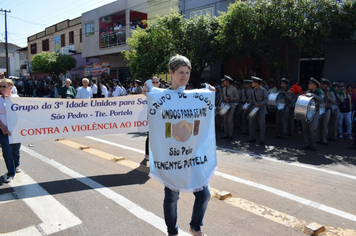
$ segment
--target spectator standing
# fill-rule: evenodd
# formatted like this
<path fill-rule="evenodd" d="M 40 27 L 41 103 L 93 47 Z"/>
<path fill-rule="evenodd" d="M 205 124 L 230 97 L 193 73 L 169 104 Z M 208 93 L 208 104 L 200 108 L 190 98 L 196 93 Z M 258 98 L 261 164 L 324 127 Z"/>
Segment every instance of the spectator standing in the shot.
<path fill-rule="evenodd" d="M 103 81 L 100 81 L 99 84 L 101 92 L 101 97 L 109 98 L 108 97 L 109 94 L 108 93 L 107 87 L 105 86 Z"/>
<path fill-rule="evenodd" d="M 61 98 L 71 99 L 75 98 L 76 94 L 76 90 L 71 85 L 72 81 L 71 80 L 67 78 L 65 81 L 65 85 L 62 86 L 59 91 L 58 97 Z"/>
<path fill-rule="evenodd" d="M 93 96 L 91 88 L 87 85 L 89 85 L 89 80 L 87 78 L 83 78 L 82 81 L 82 87 L 79 87 L 78 92 L 76 96 L 76 98 L 81 99 L 85 99 L 92 98 Z"/>
<path fill-rule="evenodd" d="M 97 95 L 98 89 L 97 88 L 96 81 L 95 80 L 91 80 L 90 82 L 91 86 L 91 89 L 93 94 L 93 98 L 98 98 L 98 93 Z"/>
<path fill-rule="evenodd" d="M 332 105 L 330 121 L 329 122 L 329 135 L 328 133 L 329 139 L 330 139 L 336 142 L 337 142 L 338 134 L 338 123 L 340 111 L 339 109 L 339 105 L 344 101 L 343 92 L 342 92 L 339 90 L 340 86 L 338 82 L 334 82 L 333 84 L 332 82 L 332 88 L 331 86 L 330 91 L 334 93 L 336 99 L 336 103 L 333 105 Z"/>
<path fill-rule="evenodd" d="M 139 80 L 135 80 L 135 85 L 134 83 L 135 87 L 134 92 L 132 93 L 137 94 L 142 94 L 142 92 L 141 81 Z"/>
<path fill-rule="evenodd" d="M 352 107 L 351 110 L 351 112 L 355 110 L 356 96 L 356 95 L 352 90 L 352 86 L 350 85 L 348 85 L 346 91 L 349 96 L 350 94 Z"/>
<path fill-rule="evenodd" d="M 115 97 L 121 96 L 123 92 L 120 86 L 119 86 L 117 81 L 114 81 L 113 84 L 114 84 L 112 96 Z"/>
<path fill-rule="evenodd" d="M 352 124 L 351 121 L 351 112 L 352 106 L 351 101 L 351 97 L 350 95 L 346 93 L 346 87 L 344 86 L 340 88 L 343 94 L 343 101 L 339 106 L 340 112 L 338 124 L 339 136 L 339 138 L 343 138 L 343 123 L 345 120 L 347 137 L 349 139 L 353 139 L 353 137 L 351 135 Z"/>

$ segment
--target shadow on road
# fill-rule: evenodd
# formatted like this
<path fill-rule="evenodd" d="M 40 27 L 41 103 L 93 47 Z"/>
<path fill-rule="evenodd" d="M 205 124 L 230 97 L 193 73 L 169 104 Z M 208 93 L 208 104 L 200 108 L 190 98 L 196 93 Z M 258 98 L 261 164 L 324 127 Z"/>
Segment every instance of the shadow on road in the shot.
<path fill-rule="evenodd" d="M 286 139 L 279 139 L 275 138 L 276 134 L 276 129 L 269 127 L 266 130 L 265 146 L 262 146 L 255 143 L 248 143 L 244 142 L 248 139 L 248 135 L 241 135 L 239 130 L 234 129 L 234 139 L 230 141 L 221 138 L 225 134 L 218 128 L 216 129 L 217 145 L 220 148 L 232 150 L 243 153 L 249 154 L 253 156 L 260 157 L 262 156 L 284 161 L 289 162 L 296 162 L 313 165 L 330 165 L 334 164 L 349 165 L 356 165 L 356 150 L 351 150 L 347 148 L 352 145 L 353 140 L 343 139 L 339 139 L 338 142 L 329 141 L 328 145 L 317 144 L 317 151 L 305 150 L 300 150 L 304 145 L 303 135 L 298 133 L 293 136 Z M 259 140 L 259 132 L 257 132 L 257 143 Z"/>

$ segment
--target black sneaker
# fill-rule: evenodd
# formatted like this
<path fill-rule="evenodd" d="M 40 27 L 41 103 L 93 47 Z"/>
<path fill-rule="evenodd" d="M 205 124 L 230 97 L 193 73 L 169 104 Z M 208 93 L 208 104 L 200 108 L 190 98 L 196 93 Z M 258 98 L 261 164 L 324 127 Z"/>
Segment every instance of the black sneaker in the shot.
<path fill-rule="evenodd" d="M 15 178 L 12 176 L 7 176 L 3 182 L 5 183 L 9 183 Z"/>

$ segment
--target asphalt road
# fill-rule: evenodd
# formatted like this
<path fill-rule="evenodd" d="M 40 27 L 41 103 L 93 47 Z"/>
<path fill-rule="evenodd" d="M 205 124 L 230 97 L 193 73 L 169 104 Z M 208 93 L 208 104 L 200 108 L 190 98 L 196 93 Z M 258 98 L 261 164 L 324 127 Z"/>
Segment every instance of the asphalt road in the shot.
<path fill-rule="evenodd" d="M 0 234 L 9 235 L 166 235 L 162 206 L 163 200 L 163 185 L 148 177 L 149 168 L 143 158 L 146 133 L 136 133 L 66 139 L 57 141 L 53 140 L 34 142 L 31 148 L 28 143 L 22 143 L 21 156 L 21 167 L 23 171 L 9 184 L 0 184 Z M 243 143 L 248 137 L 236 133 L 232 141 L 219 139 L 224 134 L 217 129 L 217 152 L 219 168 L 211 182 L 213 196 L 209 204 L 204 221 L 203 232 L 210 236 L 215 235 L 247 236 L 254 235 L 272 236 L 281 235 L 305 235 L 302 228 L 314 222 L 324 226 L 326 230 L 322 235 L 356 235 L 356 209 L 355 200 L 356 166 L 356 152 L 347 148 L 353 142 L 345 139 L 330 143 L 328 146 L 318 146 L 316 151 L 302 151 L 303 141 L 301 133 L 285 140 L 275 139 L 275 129 L 267 128 L 266 146 Z M 194 196 L 188 193 L 182 193 L 178 205 L 178 225 L 180 229 L 180 235 L 188 235 L 189 224 Z M 221 200 L 215 198 L 222 194 L 231 193 L 231 197 Z M 0 161 L 0 172 L 5 173 L 6 169 L 4 163 Z"/>

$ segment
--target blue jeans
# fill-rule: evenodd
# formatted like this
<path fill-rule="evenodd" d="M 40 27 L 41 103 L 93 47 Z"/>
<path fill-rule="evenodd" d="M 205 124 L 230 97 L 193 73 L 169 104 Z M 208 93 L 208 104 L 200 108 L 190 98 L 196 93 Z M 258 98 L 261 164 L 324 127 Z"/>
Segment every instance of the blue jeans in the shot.
<path fill-rule="evenodd" d="M 11 144 L 9 144 L 9 142 L 8 135 L 4 135 L 2 131 L 0 129 L 0 142 L 2 150 L 4 160 L 8 171 L 7 175 L 10 176 L 15 176 L 15 168 L 19 166 L 20 164 L 20 151 L 21 143 Z"/>
<path fill-rule="evenodd" d="M 177 221 L 177 202 L 179 198 L 180 193 L 176 191 L 173 191 L 165 186 L 165 195 L 163 207 L 164 207 L 164 215 L 168 233 L 169 235 L 173 235 L 178 234 L 178 226 L 176 225 Z M 201 191 L 192 193 L 195 195 L 195 199 L 190 225 L 191 228 L 196 231 L 200 231 L 200 228 L 203 224 L 203 220 L 207 206 L 211 196 L 210 191 L 210 187 L 209 185 Z"/>
<path fill-rule="evenodd" d="M 344 113 L 340 112 L 338 124 L 338 128 L 339 134 L 342 134 L 343 132 L 343 122 L 345 119 L 346 126 L 346 130 L 348 135 L 350 135 L 352 131 L 352 125 L 351 116 L 351 112 Z"/>

